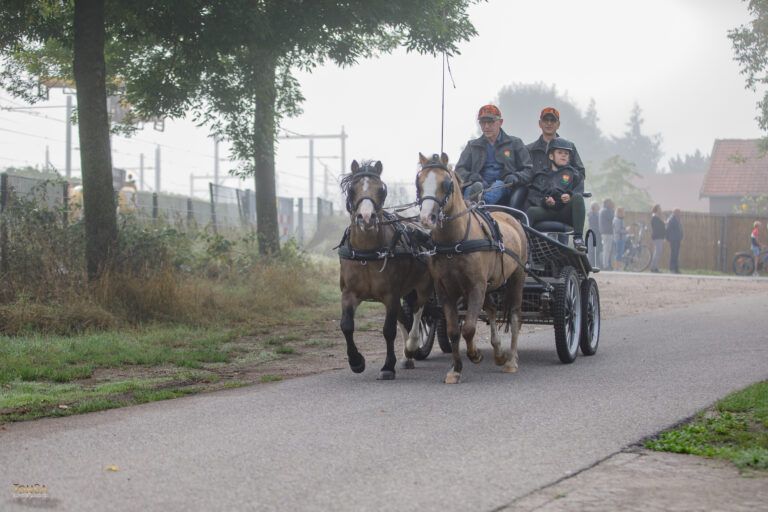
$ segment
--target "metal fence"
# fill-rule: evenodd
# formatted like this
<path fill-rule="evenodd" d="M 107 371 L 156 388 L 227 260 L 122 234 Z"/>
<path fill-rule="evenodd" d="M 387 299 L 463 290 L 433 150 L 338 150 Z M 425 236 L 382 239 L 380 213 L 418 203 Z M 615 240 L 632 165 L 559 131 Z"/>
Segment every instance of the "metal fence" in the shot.
<path fill-rule="evenodd" d="M 123 187 L 116 192 L 118 211 L 146 222 L 165 222 L 181 228 L 209 228 L 215 231 L 222 230 L 227 231 L 245 229 L 252 230 L 256 228 L 256 199 L 254 191 L 233 188 L 211 183 L 209 187 L 209 200 L 179 195 L 137 191 L 133 188 Z M 39 178 L 2 173 L 0 185 L 0 210 L 4 211 L 13 198 L 22 198 L 50 209 L 62 210 L 66 223 L 69 203 L 81 201 L 81 197 L 74 198 L 70 184 L 59 180 L 49 181 Z M 279 234 L 282 242 L 295 239 L 301 244 L 314 235 L 321 218 L 330 218 L 334 216 L 333 202 L 318 198 L 316 205 L 316 215 L 309 212 L 309 202 L 302 198 L 277 197 Z M 70 220 L 76 220 L 82 211 L 78 211 Z"/>

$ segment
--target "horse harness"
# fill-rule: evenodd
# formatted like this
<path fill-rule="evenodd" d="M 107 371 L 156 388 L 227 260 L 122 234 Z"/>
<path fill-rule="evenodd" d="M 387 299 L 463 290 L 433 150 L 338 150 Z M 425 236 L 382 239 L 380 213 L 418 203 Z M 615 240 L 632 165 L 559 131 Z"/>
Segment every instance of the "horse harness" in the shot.
<path fill-rule="evenodd" d="M 447 255 L 449 259 L 456 255 L 482 251 L 494 251 L 506 254 L 513 258 L 524 269 L 525 265 L 521 260 L 519 255 L 504 245 L 500 229 L 497 222 L 488 211 L 481 207 L 477 207 L 471 211 L 471 214 L 468 219 L 463 239 L 457 243 L 443 244 L 435 244 L 431 254 Z M 486 238 L 467 240 L 471 224 L 471 220 L 473 216 L 479 217 L 478 220 Z M 503 267 L 503 257 L 502 259 L 502 269 Z"/>
<path fill-rule="evenodd" d="M 451 221 L 468 214 L 467 226 L 462 240 L 454 244 L 435 244 L 431 251 L 428 251 L 427 255 L 446 255 L 450 258 L 456 255 L 482 251 L 497 251 L 508 255 L 514 259 L 521 267 L 525 268 L 525 264 L 521 260 L 518 254 L 504 246 L 503 239 L 497 221 L 479 204 L 474 204 L 466 210 L 455 215 L 445 216 L 442 211 L 454 190 L 453 180 L 450 181 L 444 198 L 440 201 L 434 196 L 420 196 L 417 177 L 417 201 L 420 208 L 425 200 L 430 199 L 438 203 L 441 222 Z M 468 239 L 472 216 L 477 216 L 486 238 L 469 240 Z M 439 168 L 451 174 L 450 170 L 443 164 L 435 161 L 436 154 L 430 163 L 422 166 L 422 170 L 432 168 Z"/>
<path fill-rule="evenodd" d="M 392 224 L 395 233 L 388 245 L 378 249 L 368 250 L 357 250 L 352 247 L 350 239 L 350 226 L 347 227 L 340 242 L 336 247 L 339 257 L 343 259 L 358 261 L 364 266 L 370 261 L 385 260 L 381 270 L 382 272 L 388 259 L 405 256 L 416 257 L 421 261 L 425 261 L 420 250 L 428 237 L 424 235 L 420 236 L 420 231 L 408 228 L 398 217 L 383 210 L 382 215 L 385 220 L 382 224 Z"/>

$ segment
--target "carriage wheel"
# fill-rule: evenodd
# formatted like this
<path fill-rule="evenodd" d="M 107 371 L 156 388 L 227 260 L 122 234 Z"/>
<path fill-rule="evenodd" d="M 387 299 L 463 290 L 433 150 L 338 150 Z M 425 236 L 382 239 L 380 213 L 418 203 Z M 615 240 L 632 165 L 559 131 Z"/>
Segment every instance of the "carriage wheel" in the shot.
<path fill-rule="evenodd" d="M 566 364 L 572 363 L 575 359 L 579 348 L 582 312 L 579 280 L 576 272 L 570 265 L 561 269 L 559 276 L 559 282 L 555 286 L 554 317 L 555 342 L 559 359 Z"/>
<path fill-rule="evenodd" d="M 743 276 L 750 275 L 754 272 L 755 267 L 754 256 L 750 253 L 743 252 L 741 253 L 737 253 L 734 257 L 732 265 L 735 274 Z"/>
<path fill-rule="evenodd" d="M 580 341 L 580 346 L 582 354 L 588 356 L 594 355 L 597 351 L 599 342 L 600 328 L 600 302 L 597 284 L 594 279 L 590 278 L 582 283 L 581 287 L 582 309 L 582 323 Z"/>
<path fill-rule="evenodd" d="M 419 345 L 414 357 L 417 360 L 423 360 L 428 357 L 432 349 L 437 329 L 437 324 L 438 320 L 431 315 L 433 309 L 428 303 L 423 313 L 418 327 Z M 404 315 L 411 325 L 413 321 L 413 313 L 411 304 L 406 300 L 402 300 L 401 305 Z"/>

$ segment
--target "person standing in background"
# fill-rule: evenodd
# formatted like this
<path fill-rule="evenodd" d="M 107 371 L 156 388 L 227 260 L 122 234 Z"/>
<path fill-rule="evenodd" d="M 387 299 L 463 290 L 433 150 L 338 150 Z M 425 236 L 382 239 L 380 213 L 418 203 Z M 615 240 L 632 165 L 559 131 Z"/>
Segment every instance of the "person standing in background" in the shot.
<path fill-rule="evenodd" d="M 615 209 L 615 215 L 612 224 L 614 248 L 614 259 L 616 263 L 616 270 L 621 270 L 622 268 L 623 257 L 625 248 L 626 233 L 626 229 L 624 221 L 624 207 L 620 207 Z"/>
<path fill-rule="evenodd" d="M 661 255 L 663 251 L 664 243 L 666 236 L 666 227 L 664 222 L 661 218 L 662 211 L 660 204 L 655 204 L 652 210 L 651 223 L 651 235 L 653 246 L 653 253 L 649 271 L 656 273 L 660 272 L 658 266 Z"/>
<path fill-rule="evenodd" d="M 613 229 L 614 205 L 613 201 L 609 197 L 603 201 L 603 206 L 599 212 L 599 227 L 602 240 L 602 269 L 607 270 L 612 270 L 613 242 Z"/>
<path fill-rule="evenodd" d="M 751 249 L 754 257 L 754 267 L 753 276 L 758 276 L 758 271 L 759 257 L 761 248 L 759 242 L 759 228 L 761 227 L 761 223 L 758 221 L 753 222 L 753 228 L 751 233 L 750 240 Z"/>
<path fill-rule="evenodd" d="M 598 267 L 601 263 L 602 247 L 602 240 L 599 227 L 599 214 L 600 208 L 599 203 L 592 201 L 588 216 L 588 229 L 593 231 L 595 238 L 596 245 L 592 246 L 588 240 L 588 252 L 590 264 L 594 267 Z"/>
<path fill-rule="evenodd" d="M 670 245 L 670 264 L 669 268 L 672 273 L 680 274 L 679 263 L 679 254 L 681 243 L 684 237 L 683 227 L 680 219 L 681 213 L 680 208 L 675 208 L 666 223 L 666 238 Z"/>

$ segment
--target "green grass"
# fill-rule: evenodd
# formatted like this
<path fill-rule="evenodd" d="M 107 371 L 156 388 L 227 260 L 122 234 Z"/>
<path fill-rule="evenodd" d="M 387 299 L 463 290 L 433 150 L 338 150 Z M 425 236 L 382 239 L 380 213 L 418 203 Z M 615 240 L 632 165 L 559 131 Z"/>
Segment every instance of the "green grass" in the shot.
<path fill-rule="evenodd" d="M 276 375 L 267 374 L 260 377 L 260 382 L 264 383 L 273 382 L 277 382 L 282 380 L 282 376 Z"/>
<path fill-rule="evenodd" d="M 747 469 L 768 471 L 768 381 L 764 381 L 732 394 L 719 401 L 712 409 L 699 414 L 690 422 L 677 428 L 662 433 L 656 438 L 646 442 L 645 447 L 654 450 L 688 454 L 725 459 L 730 461 L 743 470 Z"/>

